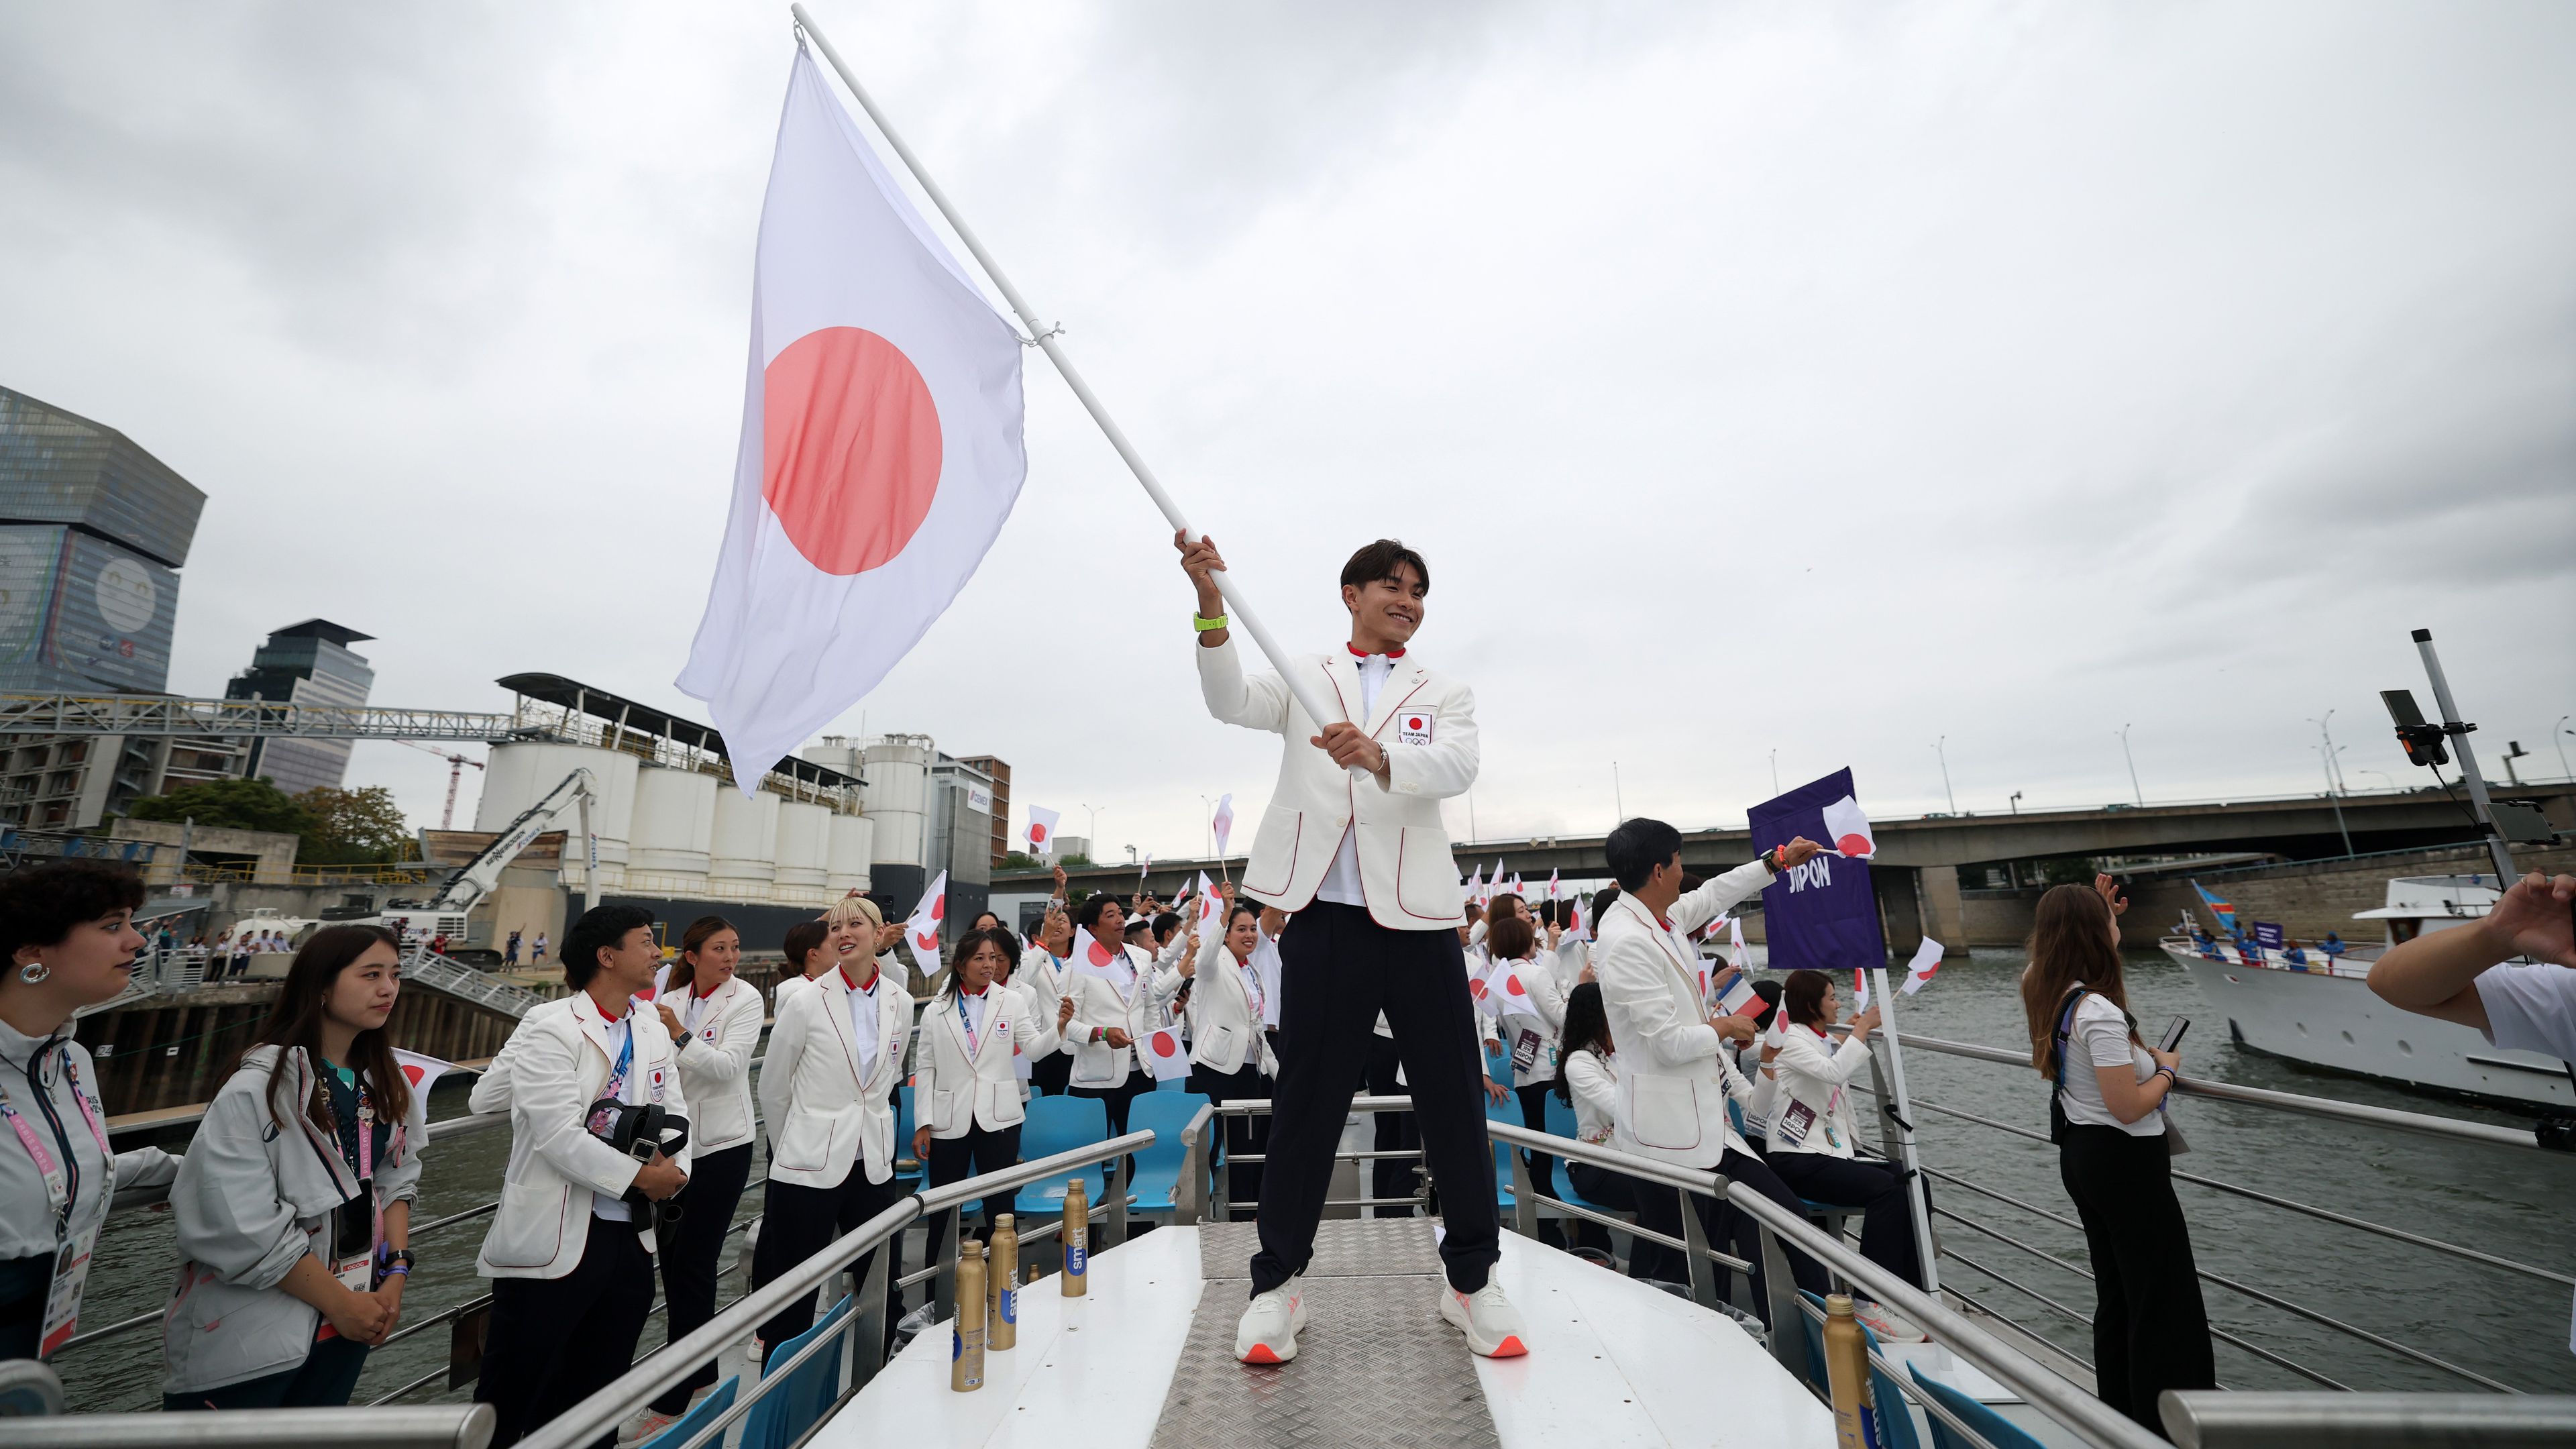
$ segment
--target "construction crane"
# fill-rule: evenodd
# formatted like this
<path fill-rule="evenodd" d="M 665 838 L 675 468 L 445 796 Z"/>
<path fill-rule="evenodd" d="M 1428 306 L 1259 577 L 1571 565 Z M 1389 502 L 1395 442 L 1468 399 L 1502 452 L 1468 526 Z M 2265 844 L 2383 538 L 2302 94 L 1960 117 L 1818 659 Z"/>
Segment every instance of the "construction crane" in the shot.
<path fill-rule="evenodd" d="M 460 785 L 462 768 L 469 766 L 479 769 L 486 769 L 485 763 L 461 755 L 444 752 L 409 741 L 397 741 L 411 747 L 432 754 L 448 763 L 451 768 L 442 816 L 441 830 L 452 830 L 454 812 Z"/>
<path fill-rule="evenodd" d="M 426 903 L 392 902 L 373 922 L 406 930 L 425 940 L 441 932 L 462 938 L 468 913 L 498 884 L 502 872 L 540 835 L 553 828 L 566 809 L 577 806 L 584 853 L 585 910 L 595 908 L 599 901 L 593 810 L 599 799 L 595 778 L 588 769 L 575 769 L 547 794 L 508 824 L 490 844 L 451 878 Z"/>

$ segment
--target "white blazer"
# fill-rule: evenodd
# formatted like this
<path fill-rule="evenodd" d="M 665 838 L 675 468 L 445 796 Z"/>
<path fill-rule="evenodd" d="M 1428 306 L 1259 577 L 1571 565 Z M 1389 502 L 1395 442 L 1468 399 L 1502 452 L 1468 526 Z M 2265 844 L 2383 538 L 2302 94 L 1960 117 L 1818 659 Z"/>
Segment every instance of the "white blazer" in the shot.
<path fill-rule="evenodd" d="M 1190 1003 L 1192 1061 L 1214 1072 L 1229 1075 L 1241 1070 L 1248 1060 L 1256 1062 L 1265 1075 L 1276 1075 L 1276 1063 L 1243 971 L 1258 971 L 1257 954 L 1254 962 L 1239 963 L 1219 935 L 1204 940 L 1194 968 L 1196 985 Z"/>
<path fill-rule="evenodd" d="M 1497 1036 L 1514 1061 L 1514 1087 L 1550 1084 L 1557 1074 L 1559 1033 L 1563 1030 L 1566 1003 L 1564 991 L 1557 984 L 1552 957 L 1543 951 L 1533 957 L 1516 961 L 1514 966 L 1524 984 L 1537 1014 L 1519 1013 L 1499 1018 Z M 1526 1068 L 1519 1064 L 1519 1034 L 1526 1029 L 1538 1035 L 1534 1058 Z"/>
<path fill-rule="evenodd" d="M 1857 1132 L 1856 1115 L 1847 1080 L 1870 1058 L 1867 1042 L 1848 1036 L 1838 1045 L 1812 1027 L 1791 1025 L 1783 1032 L 1783 1044 L 1770 1065 L 1778 1084 L 1767 1133 L 1769 1152 L 1802 1152 L 1842 1158 L 1853 1158 Z"/>
<path fill-rule="evenodd" d="M 1167 990 L 1142 949 L 1122 945 L 1113 949 L 1123 952 L 1134 975 L 1132 990 L 1124 999 L 1110 982 L 1067 966 L 1065 974 L 1066 989 L 1076 1002 L 1076 1011 L 1064 1034 L 1064 1046 L 1075 1058 L 1068 1079 L 1068 1087 L 1109 1088 L 1123 1083 L 1136 1065 L 1134 1047 L 1114 1047 L 1091 1040 L 1096 1029 L 1118 1028 L 1139 1041 L 1153 1028 L 1157 1018 L 1158 990 L 1165 999 L 1177 989 L 1178 972 L 1170 972 L 1172 984 Z"/>
<path fill-rule="evenodd" d="M 699 1008 L 696 1028 L 679 1042 L 676 1053 L 684 1089 L 692 1106 L 691 1143 L 698 1155 L 713 1153 L 751 1142 L 756 1132 L 750 1065 L 767 1014 L 758 989 L 736 975 L 715 990 Z M 686 1022 L 693 993 L 684 990 L 670 1005 Z"/>
<path fill-rule="evenodd" d="M 1343 769 L 1306 741 L 1321 732 L 1275 672 L 1246 677 L 1232 639 L 1222 646 L 1193 646 L 1206 707 L 1217 720 L 1285 736 L 1280 773 L 1256 834 L 1241 886 L 1243 895 L 1293 913 L 1310 904 L 1329 871 L 1344 835 L 1354 830 L 1364 899 L 1375 922 L 1393 930 L 1453 929 L 1463 921 L 1463 898 L 1439 801 L 1466 792 L 1478 773 L 1479 751 L 1472 689 L 1430 670 L 1409 650 L 1382 685 L 1376 708 L 1364 722 L 1357 717 L 1363 696 L 1355 661 L 1346 648 L 1294 662 L 1325 699 L 1340 701 L 1342 720 L 1357 723 L 1389 753 L 1388 783 Z"/>
<path fill-rule="evenodd" d="M 1617 1131 L 1619 1076 L 1615 1060 L 1589 1048 L 1572 1053 L 1564 1059 L 1563 1068 L 1576 1118 L 1578 1140 L 1597 1145 L 1614 1145 L 1624 1150 L 1633 1150 L 1633 1144 Z"/>
<path fill-rule="evenodd" d="M 842 1184 L 854 1162 L 862 1164 L 869 1182 L 889 1181 L 895 1160 L 893 1090 L 903 1081 L 913 1002 L 899 977 L 879 969 L 875 989 L 879 1041 L 874 1058 L 863 1068 L 852 1026 L 852 989 L 843 971 L 835 967 L 789 998 L 774 1024 L 761 1072 L 759 1102 L 770 1132 L 768 1179 L 824 1189 Z"/>
<path fill-rule="evenodd" d="M 931 1127 L 935 1139 L 961 1138 L 976 1127 L 992 1130 L 1019 1124 L 1025 1116 L 1014 1058 L 1038 1058 L 1055 1052 L 1059 1040 L 1051 1017 L 1042 1023 L 1031 1018 L 1028 996 L 1014 985 L 989 987 L 984 1025 L 970 1049 L 956 994 L 946 990 L 933 998 L 924 1013 L 915 1046 L 914 1085 L 917 1124 Z"/>
<path fill-rule="evenodd" d="M 1641 1154 L 1693 1168 L 1715 1168 L 1727 1150 L 1750 1151 L 1727 1117 L 1726 1102 L 1731 1097 L 1751 1109 L 1754 1087 L 1720 1051 L 1721 1038 L 1704 1018 L 1695 953 L 1685 933 L 1759 891 L 1771 879 L 1767 864 L 1757 860 L 1721 875 L 1675 902 L 1667 930 L 1629 893 L 1623 892 L 1604 914 L 1590 958 L 1620 1061 L 1621 1125 Z"/>
<path fill-rule="evenodd" d="M 615 1054 L 609 1022 L 586 991 L 533 1009 L 516 1027 L 495 1062 L 472 1089 L 468 1108 L 477 1113 L 508 1111 L 512 1121 L 510 1155 L 498 1206 L 477 1261 L 480 1276 L 555 1279 L 569 1274 L 583 1257 L 594 1194 L 623 1195 L 642 1164 L 589 1134 L 588 1110 L 603 1094 Z M 633 1052 L 625 1100 L 658 1103 L 675 1114 L 689 1115 L 683 1082 L 674 1062 L 671 1039 L 649 1006 L 629 1005 Z M 657 1248 L 648 1215 L 639 1215 L 634 1227 L 647 1253 Z M 694 1150 L 685 1148 L 674 1160 L 684 1174 L 690 1170 Z"/>

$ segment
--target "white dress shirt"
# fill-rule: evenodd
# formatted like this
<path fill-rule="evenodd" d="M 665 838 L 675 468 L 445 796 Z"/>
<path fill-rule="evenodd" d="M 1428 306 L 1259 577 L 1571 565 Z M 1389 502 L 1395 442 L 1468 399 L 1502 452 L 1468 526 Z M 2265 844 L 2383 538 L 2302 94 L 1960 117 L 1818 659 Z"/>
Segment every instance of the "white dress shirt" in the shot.
<path fill-rule="evenodd" d="M 1356 846 L 1357 830 L 1353 828 L 1345 831 L 1334 859 L 1317 893 L 1318 899 L 1353 906 L 1366 907 Z M 1361 660 L 1357 667 L 1362 695 L 1360 717 L 1364 720 L 1373 715 L 1384 683 L 1393 672 L 1394 660 L 1386 654 L 1371 654 Z"/>
<path fill-rule="evenodd" d="M 879 1016 L 876 993 L 887 979 L 885 971 L 878 969 L 864 988 L 851 987 L 848 1000 L 854 1040 L 860 1064 L 860 1073 L 863 1078 L 872 1074 L 879 1050 Z"/>
<path fill-rule="evenodd" d="M 632 1206 L 621 1196 L 594 1191 L 593 1215 L 604 1220 L 627 1222 L 632 1220 Z M 610 1058 L 613 1064 L 619 1054 L 631 1047 L 633 1039 L 633 1007 L 629 1014 L 610 1029 L 612 1038 L 618 1045 L 619 1051 L 612 1051 Z M 630 1103 L 635 1101 L 637 1080 L 642 1074 L 630 1055 L 627 1075 L 617 1095 L 617 1100 Z"/>

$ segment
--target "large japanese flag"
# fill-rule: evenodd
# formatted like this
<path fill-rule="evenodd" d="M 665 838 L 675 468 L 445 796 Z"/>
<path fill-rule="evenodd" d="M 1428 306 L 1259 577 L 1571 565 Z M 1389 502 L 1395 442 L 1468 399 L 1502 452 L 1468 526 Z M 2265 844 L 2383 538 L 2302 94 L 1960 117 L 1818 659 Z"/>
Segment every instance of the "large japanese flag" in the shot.
<path fill-rule="evenodd" d="M 746 791 L 777 760 L 869 692 L 941 614 L 980 562 L 1010 512 L 1025 476 L 1020 342 L 906 198 L 800 46 L 792 68 L 757 243 L 748 381 L 730 513 L 702 623 L 677 687 L 708 704 Z"/>
<path fill-rule="evenodd" d="M 905 926 L 906 938 L 912 949 L 917 963 L 925 978 L 935 977 L 941 968 L 942 956 L 941 938 L 944 915 L 947 874 L 943 869 L 934 879 L 917 903 Z"/>

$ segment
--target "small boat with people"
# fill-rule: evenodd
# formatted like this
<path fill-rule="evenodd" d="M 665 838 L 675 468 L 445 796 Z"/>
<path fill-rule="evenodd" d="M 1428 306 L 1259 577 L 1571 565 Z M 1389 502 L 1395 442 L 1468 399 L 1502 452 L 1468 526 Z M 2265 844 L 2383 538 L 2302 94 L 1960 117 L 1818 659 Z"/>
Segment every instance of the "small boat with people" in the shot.
<path fill-rule="evenodd" d="M 2301 942 L 2266 922 L 2240 927 L 2231 904 L 2194 882 L 2218 929 L 2214 933 L 2187 916 L 2159 945 L 2184 967 L 2225 1018 L 2232 1040 L 2249 1050 L 2314 1067 L 2432 1091 L 2529 1107 L 2576 1108 L 2576 1075 L 2567 1063 L 2533 1052 L 2498 1048 L 2473 1028 L 2396 1009 L 2372 993 L 2366 984 L 2371 966 L 2385 951 L 2428 932 L 2452 929 L 2485 917 L 2501 893 L 2492 874 L 2391 877 L 2382 906 L 2353 916 L 2381 926 L 2384 939 L 2377 944 L 2346 944 L 2334 932 L 2321 942 Z"/>

